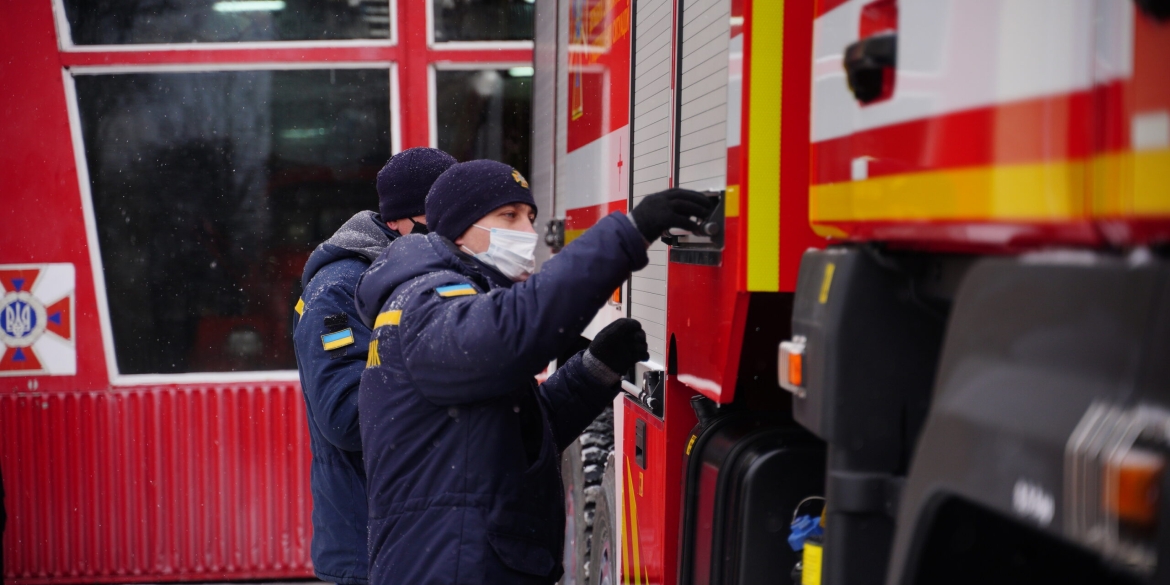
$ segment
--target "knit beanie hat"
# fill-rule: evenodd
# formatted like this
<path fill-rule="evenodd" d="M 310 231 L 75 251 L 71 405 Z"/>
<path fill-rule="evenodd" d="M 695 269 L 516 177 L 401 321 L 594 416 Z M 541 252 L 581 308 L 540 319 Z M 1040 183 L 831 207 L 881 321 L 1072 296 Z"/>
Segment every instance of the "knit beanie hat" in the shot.
<path fill-rule="evenodd" d="M 452 156 L 438 149 L 422 147 L 416 147 L 401 152 L 393 156 L 377 174 L 377 190 L 379 198 L 379 213 L 383 222 L 391 221 L 425 214 L 425 198 L 434 181 L 446 170 L 457 162 Z"/>
<path fill-rule="evenodd" d="M 505 164 L 490 160 L 477 160 L 453 165 L 436 180 L 430 190 L 425 203 L 428 230 L 452 241 L 458 238 L 473 224 L 497 208 L 512 203 L 524 203 L 536 210 L 536 205 L 527 182 L 520 172 Z"/>

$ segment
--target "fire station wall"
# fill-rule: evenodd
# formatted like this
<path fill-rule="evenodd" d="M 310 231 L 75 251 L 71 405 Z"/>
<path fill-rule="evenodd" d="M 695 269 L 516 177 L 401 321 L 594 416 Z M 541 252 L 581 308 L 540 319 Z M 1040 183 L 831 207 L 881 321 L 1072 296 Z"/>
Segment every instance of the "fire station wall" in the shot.
<path fill-rule="evenodd" d="M 74 150 L 51 2 L 6 2 L 0 12 L 0 53 L 6 57 L 0 71 L 0 180 L 0 220 L 0 265 L 66 263 L 75 267 L 75 325 L 76 374 L 64 376 L 0 376 L 0 457 L 8 521 L 3 540 L 5 581 L 19 583 L 209 580 L 311 576 L 308 477 L 309 451 L 298 384 L 292 383 L 112 388 L 106 365 L 92 269 L 98 251 L 87 244 L 86 205 L 79 188 L 78 163 L 85 155 Z"/>
<path fill-rule="evenodd" d="M 313 576 L 309 552 L 311 528 L 308 482 L 309 453 L 303 401 L 296 384 L 209 386 L 195 388 L 154 387 L 137 389 L 38 393 L 7 393 L 0 395 L 0 424 L 5 437 L 1 446 L 9 518 L 5 538 L 5 579 L 18 583 L 73 583 L 196 580 L 201 581 Z"/>

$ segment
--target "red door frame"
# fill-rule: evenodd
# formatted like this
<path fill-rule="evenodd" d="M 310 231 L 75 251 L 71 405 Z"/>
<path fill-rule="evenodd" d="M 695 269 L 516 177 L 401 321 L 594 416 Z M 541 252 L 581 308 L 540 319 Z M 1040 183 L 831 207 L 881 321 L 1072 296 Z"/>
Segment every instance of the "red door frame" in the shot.
<path fill-rule="evenodd" d="M 248 48 L 244 43 L 240 47 L 204 49 L 128 50 L 62 50 L 60 56 L 62 67 L 116 66 L 145 67 L 163 65 L 214 64 L 219 65 L 346 62 L 351 63 L 397 63 L 401 114 L 395 120 L 401 127 L 401 149 L 417 146 L 432 146 L 430 134 L 430 95 L 433 90 L 429 85 L 428 68 L 437 63 L 479 64 L 510 63 L 532 63 L 533 57 L 531 43 L 525 48 L 519 47 L 525 43 L 429 43 L 428 0 L 394 0 L 398 12 L 395 20 L 397 44 L 381 43 L 359 46 L 274 47 L 269 42 L 262 48 Z"/>

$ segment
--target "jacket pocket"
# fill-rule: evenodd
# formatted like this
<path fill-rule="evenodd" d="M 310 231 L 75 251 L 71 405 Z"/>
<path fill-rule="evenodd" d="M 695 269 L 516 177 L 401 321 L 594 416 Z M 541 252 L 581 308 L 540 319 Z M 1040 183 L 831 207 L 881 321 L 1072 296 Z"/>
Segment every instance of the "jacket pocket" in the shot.
<path fill-rule="evenodd" d="M 551 574 L 556 564 L 552 551 L 538 543 L 529 540 L 498 532 L 487 532 L 487 539 L 502 563 L 510 569 L 535 576 L 545 577 Z"/>

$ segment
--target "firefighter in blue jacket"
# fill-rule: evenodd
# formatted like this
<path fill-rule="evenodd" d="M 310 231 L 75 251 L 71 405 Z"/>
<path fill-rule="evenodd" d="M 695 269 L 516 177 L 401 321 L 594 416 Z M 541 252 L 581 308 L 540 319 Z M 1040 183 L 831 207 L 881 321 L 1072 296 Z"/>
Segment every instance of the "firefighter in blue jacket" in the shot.
<path fill-rule="evenodd" d="M 424 198 L 434 180 L 456 161 L 443 151 L 426 148 L 413 148 L 393 156 L 378 174 L 379 212 L 363 211 L 351 218 L 331 237 L 314 250 L 305 267 L 302 279 L 304 291 L 297 305 L 294 344 L 308 419 L 312 461 L 310 479 L 313 502 L 311 556 L 318 578 L 342 584 L 364 584 L 368 582 L 366 478 L 362 460 L 357 391 L 366 360 L 370 331 L 358 317 L 353 298 L 359 276 L 394 239 L 409 233 L 425 233 Z"/>
<path fill-rule="evenodd" d="M 361 432 L 369 484 L 371 584 L 552 584 L 563 574 L 564 501 L 559 469 L 560 454 L 616 396 L 622 372 L 648 357 L 645 336 L 636 320 L 620 319 L 599 333 L 587 349 L 570 359 L 538 386 L 533 377 L 578 336 L 611 294 L 629 275 L 647 264 L 647 244 L 671 227 L 694 229 L 713 207 L 700 193 L 676 190 L 649 196 L 628 216 L 616 213 L 601 220 L 533 274 L 536 237 L 532 225 L 537 210 L 524 178 L 509 166 L 491 161 L 476 161 L 454 165 L 435 182 L 425 203 L 431 235 L 402 237 L 385 251 L 359 281 L 356 300 L 361 318 L 375 330 L 360 391 Z"/>

